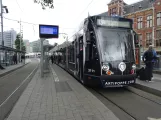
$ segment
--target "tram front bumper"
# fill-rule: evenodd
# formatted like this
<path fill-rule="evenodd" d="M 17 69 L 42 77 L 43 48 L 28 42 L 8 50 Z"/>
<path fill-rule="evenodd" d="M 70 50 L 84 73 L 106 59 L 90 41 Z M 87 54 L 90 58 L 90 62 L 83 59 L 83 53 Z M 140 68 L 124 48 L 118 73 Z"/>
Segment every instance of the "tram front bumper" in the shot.
<path fill-rule="evenodd" d="M 94 87 L 95 86 L 99 86 L 104 88 L 111 87 L 121 87 L 130 85 L 135 83 L 136 78 L 136 74 L 132 74 L 134 75 L 115 75 L 107 76 L 109 75 L 95 76 L 85 75 L 86 83 L 89 85 Z"/>
<path fill-rule="evenodd" d="M 136 74 L 132 74 L 134 75 L 117 75 L 105 76 L 105 75 L 100 77 L 100 82 L 101 80 L 102 85 L 104 88 L 109 87 L 121 87 L 130 85 L 135 83 L 136 78 Z"/>

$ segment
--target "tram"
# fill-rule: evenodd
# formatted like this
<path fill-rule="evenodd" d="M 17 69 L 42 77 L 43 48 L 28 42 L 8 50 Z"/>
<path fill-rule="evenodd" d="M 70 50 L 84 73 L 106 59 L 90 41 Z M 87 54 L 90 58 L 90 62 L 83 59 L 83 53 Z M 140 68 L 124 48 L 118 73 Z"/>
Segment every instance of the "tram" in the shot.
<path fill-rule="evenodd" d="M 72 74 L 85 85 L 88 85 L 93 87 L 100 86 L 104 88 L 111 87 L 121 87 L 135 84 L 136 76 L 135 51 L 135 37 L 136 39 L 135 33 L 132 28 L 132 21 L 133 20 L 119 17 L 103 16 L 95 15 L 97 16 L 91 16 L 85 19 L 79 27 L 78 31 L 76 33 L 73 37 L 73 41 L 67 45 L 68 44 L 58 46 L 59 49 L 55 50 L 53 55 L 58 64 L 63 67 Z"/>

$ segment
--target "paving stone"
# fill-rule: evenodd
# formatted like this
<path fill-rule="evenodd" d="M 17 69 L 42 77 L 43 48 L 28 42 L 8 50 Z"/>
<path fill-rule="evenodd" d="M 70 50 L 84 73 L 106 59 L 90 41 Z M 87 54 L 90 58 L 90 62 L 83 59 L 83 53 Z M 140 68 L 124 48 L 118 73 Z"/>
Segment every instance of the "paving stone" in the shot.
<path fill-rule="evenodd" d="M 29 84 L 22 96 L 25 96 L 22 100 L 27 101 L 26 104 L 21 104 L 24 102 L 20 101 L 18 105 L 16 108 L 23 107 L 21 106 L 25 107 L 24 111 L 22 111 L 23 116 L 19 116 L 15 117 L 13 116 L 8 119 L 9 120 L 22 120 L 18 118 L 21 118 L 25 120 L 107 120 L 118 120 L 116 116 L 105 106 L 93 95 L 86 89 L 74 79 L 74 78 L 60 70 L 57 70 L 63 72 L 64 77 L 58 74 L 60 73 L 55 72 L 55 76 L 57 76 L 60 82 L 61 81 L 66 82 L 72 90 L 73 91 L 69 91 L 57 92 L 55 88 L 55 82 L 51 73 L 45 74 L 43 80 L 40 76 L 40 71 L 36 73 L 36 74 L 33 79 Z M 57 69 L 56 65 L 54 68 Z M 28 95 L 28 100 L 24 98 L 27 98 Z"/>
<path fill-rule="evenodd" d="M 38 120 L 45 120 L 46 116 L 45 118 L 45 115 L 39 115 L 38 118 Z"/>
<path fill-rule="evenodd" d="M 28 120 L 30 118 L 26 118 L 24 117 L 20 120 Z"/>

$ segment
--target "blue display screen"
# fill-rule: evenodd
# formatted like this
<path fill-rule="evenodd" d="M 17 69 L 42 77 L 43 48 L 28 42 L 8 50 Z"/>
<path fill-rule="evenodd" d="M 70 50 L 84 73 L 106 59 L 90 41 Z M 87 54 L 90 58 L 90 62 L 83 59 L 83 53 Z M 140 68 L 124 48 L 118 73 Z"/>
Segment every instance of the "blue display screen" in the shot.
<path fill-rule="evenodd" d="M 47 26 L 43 25 L 41 26 L 40 27 L 40 34 L 51 35 L 58 35 L 58 26 Z"/>

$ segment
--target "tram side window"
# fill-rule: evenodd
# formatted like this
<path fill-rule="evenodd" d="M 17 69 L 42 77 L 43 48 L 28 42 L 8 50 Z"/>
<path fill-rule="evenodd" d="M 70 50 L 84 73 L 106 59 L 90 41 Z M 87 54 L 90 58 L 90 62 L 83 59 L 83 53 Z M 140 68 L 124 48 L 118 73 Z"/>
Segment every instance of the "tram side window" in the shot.
<path fill-rule="evenodd" d="M 74 47 L 72 45 L 69 50 L 69 62 L 74 62 Z"/>

